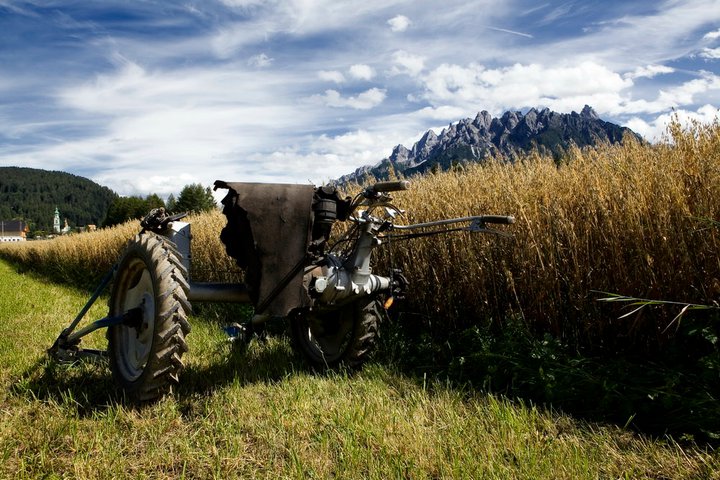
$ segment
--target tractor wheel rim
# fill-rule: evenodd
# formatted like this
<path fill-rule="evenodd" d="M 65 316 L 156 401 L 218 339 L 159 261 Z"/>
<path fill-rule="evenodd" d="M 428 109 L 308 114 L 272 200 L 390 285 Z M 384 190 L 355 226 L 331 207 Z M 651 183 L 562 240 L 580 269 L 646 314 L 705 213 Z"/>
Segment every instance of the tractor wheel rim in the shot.
<path fill-rule="evenodd" d="M 124 371 L 125 377 L 133 381 L 141 376 L 149 359 L 153 339 L 155 312 L 155 307 L 153 283 L 150 271 L 142 264 L 138 280 L 131 288 L 126 291 L 121 307 L 121 311 L 126 312 L 131 309 L 139 307 L 142 311 L 142 324 L 138 329 L 124 325 L 120 326 L 121 343 L 123 350 L 121 366 Z"/>

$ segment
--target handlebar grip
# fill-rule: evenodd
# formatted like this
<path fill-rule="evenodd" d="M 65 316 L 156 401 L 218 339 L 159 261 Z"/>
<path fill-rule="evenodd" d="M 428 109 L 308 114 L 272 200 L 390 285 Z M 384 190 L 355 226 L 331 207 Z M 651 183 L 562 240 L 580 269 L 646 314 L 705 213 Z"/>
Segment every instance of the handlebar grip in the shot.
<path fill-rule="evenodd" d="M 484 215 L 482 219 L 485 223 L 504 224 L 514 224 L 516 219 L 512 216 L 488 215 Z"/>
<path fill-rule="evenodd" d="M 372 193 L 376 193 L 396 191 L 405 190 L 409 189 L 411 183 L 405 179 L 400 181 L 393 181 L 379 182 L 374 184 L 367 188 L 368 191 Z"/>

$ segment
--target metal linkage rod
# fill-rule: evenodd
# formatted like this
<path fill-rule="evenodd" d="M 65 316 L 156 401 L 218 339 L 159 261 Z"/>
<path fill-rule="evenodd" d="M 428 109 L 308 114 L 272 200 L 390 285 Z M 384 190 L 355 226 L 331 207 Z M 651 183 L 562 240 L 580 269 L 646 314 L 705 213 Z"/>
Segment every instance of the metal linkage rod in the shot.
<path fill-rule="evenodd" d="M 112 280 L 117 267 L 116 263 L 105 275 L 91 297 L 75 318 L 71 324 L 60 333 L 60 338 L 67 337 L 71 334 L 82 319 Z"/>

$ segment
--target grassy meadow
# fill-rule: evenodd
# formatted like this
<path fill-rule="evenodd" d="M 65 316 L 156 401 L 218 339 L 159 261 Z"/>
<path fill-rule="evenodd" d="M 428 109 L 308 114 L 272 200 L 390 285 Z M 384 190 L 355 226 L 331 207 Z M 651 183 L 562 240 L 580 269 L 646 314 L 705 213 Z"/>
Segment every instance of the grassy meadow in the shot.
<path fill-rule="evenodd" d="M 140 409 L 127 405 L 114 389 L 107 366 L 90 364 L 68 367 L 47 362 L 44 351 L 85 302 L 87 292 L 56 284 L 30 273 L 22 274 L 4 260 L 0 260 L 0 478 L 156 478 L 524 478 L 528 479 L 665 478 L 720 478 L 720 458 L 711 450 L 637 434 L 616 426 L 587 422 L 524 402 L 459 388 L 438 381 L 419 382 L 386 365 L 370 364 L 360 373 L 312 374 L 292 352 L 286 339 L 271 336 L 266 343 L 252 342 L 247 350 L 232 348 L 224 339 L 217 322 L 206 316 L 193 316 L 185 369 L 176 395 Z M 95 347 L 103 345 L 102 334 L 95 335 L 85 343 Z M 105 313 L 104 305 L 98 305 L 88 314 L 95 319 Z"/>

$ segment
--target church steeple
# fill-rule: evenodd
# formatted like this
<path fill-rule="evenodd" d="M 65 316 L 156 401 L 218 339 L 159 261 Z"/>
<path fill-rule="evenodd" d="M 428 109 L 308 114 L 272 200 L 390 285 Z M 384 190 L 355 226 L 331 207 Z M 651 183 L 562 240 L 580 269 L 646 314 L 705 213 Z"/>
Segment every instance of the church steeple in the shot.
<path fill-rule="evenodd" d="M 53 231 L 58 234 L 61 232 L 60 219 L 60 214 L 58 209 L 56 205 L 56 207 L 54 215 L 53 227 Z"/>

